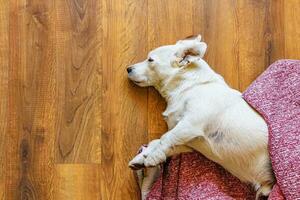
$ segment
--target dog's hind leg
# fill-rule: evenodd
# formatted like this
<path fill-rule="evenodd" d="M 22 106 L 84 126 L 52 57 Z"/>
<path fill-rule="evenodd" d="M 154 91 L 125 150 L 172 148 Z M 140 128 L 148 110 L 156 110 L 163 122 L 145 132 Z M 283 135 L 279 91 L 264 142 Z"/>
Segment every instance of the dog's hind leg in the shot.
<path fill-rule="evenodd" d="M 274 184 L 273 182 L 268 182 L 270 183 L 264 183 L 266 184 L 259 185 L 256 193 L 256 197 L 255 200 L 259 200 L 261 196 L 268 196 L 270 193 L 272 189 Z"/>
<path fill-rule="evenodd" d="M 143 149 L 141 153 L 136 156 L 130 163 L 130 167 L 134 169 L 136 169 L 135 174 L 140 188 L 142 200 L 145 200 L 153 185 L 158 178 L 160 174 L 161 170 L 161 166 L 159 165 L 153 167 L 145 168 L 144 167 L 144 161 L 145 157 L 143 155 L 147 149 L 150 150 L 158 145 L 159 140 L 155 140 L 151 142 L 150 142 L 148 146 L 149 147 L 143 147 Z M 168 157 L 181 153 L 187 152 L 191 152 L 193 150 L 192 149 L 186 146 L 182 145 L 175 147 L 171 150 L 167 156 Z M 133 162 L 138 162 L 136 163 Z"/>
<path fill-rule="evenodd" d="M 145 168 L 134 171 L 137 177 L 141 193 L 141 199 L 144 200 L 145 200 L 152 187 L 154 183 L 158 178 L 161 170 L 159 165 L 154 167 L 149 168 Z"/>

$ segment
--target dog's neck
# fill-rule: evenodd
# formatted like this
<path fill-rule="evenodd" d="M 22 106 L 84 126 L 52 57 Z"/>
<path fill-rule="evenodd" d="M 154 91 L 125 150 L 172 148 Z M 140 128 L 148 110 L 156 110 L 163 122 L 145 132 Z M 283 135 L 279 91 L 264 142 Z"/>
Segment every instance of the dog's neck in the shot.
<path fill-rule="evenodd" d="M 166 79 L 166 80 L 158 82 L 154 87 L 161 95 L 166 101 L 169 104 L 181 96 L 186 92 L 188 91 L 196 86 L 198 86 L 206 84 L 218 82 L 222 84 L 226 84 L 224 80 L 221 76 L 216 73 L 207 65 L 208 66 L 199 66 L 202 68 L 197 68 L 192 70 L 188 70 L 182 71 L 171 76 Z"/>

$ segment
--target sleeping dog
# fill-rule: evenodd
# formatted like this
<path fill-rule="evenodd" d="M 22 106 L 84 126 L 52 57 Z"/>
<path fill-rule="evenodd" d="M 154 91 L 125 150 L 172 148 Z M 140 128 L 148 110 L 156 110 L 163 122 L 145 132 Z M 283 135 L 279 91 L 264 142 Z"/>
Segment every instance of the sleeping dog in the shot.
<path fill-rule="evenodd" d="M 195 38 L 182 40 L 173 45 L 162 46 L 150 52 L 146 60 L 131 66 L 127 68 L 128 78 L 136 84 L 142 87 L 151 86 L 155 87 L 167 102 L 167 108 L 162 114 L 168 126 L 168 131 L 159 139 L 150 142 L 146 150 L 139 154 L 129 162 L 129 166 L 134 169 L 139 169 L 143 167 L 154 167 L 165 161 L 167 157 L 180 153 L 194 150 L 198 151 L 211 160 L 219 164 L 242 181 L 250 183 L 254 186 L 257 191 L 257 198 L 261 195 L 267 196 L 270 192 L 275 180 L 274 179 L 267 147 L 268 141 L 268 131 L 266 123 L 261 116 L 254 111 L 243 99 L 240 92 L 229 87 L 221 76 L 213 71 L 203 59 L 207 47 L 206 43 L 201 41 L 201 35 Z"/>

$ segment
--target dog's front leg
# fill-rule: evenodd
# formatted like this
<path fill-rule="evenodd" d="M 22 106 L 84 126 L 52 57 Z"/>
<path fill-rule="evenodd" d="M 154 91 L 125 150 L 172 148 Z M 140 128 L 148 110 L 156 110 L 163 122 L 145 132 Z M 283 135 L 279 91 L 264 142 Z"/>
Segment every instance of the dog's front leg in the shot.
<path fill-rule="evenodd" d="M 147 167 L 152 167 L 157 165 L 165 161 L 168 156 L 169 155 L 173 152 L 175 147 L 181 145 L 183 145 L 197 137 L 199 137 L 203 136 L 203 131 L 201 131 L 201 128 L 193 126 L 188 120 L 182 120 L 172 129 L 170 130 L 161 137 L 157 142 L 155 148 L 152 148 L 143 155 L 145 157 L 144 161 L 144 165 Z"/>
<path fill-rule="evenodd" d="M 155 139 L 157 140 L 153 140 L 146 146 L 148 147 L 143 147 L 143 151 L 141 152 L 132 159 L 129 163 L 129 167 L 135 170 L 137 170 L 146 167 L 145 164 L 145 160 L 148 155 L 157 148 L 160 143 L 160 139 Z M 187 146 L 183 145 L 179 145 L 179 146 L 172 147 L 170 151 L 166 154 L 166 157 L 169 157 L 178 154 L 186 152 L 192 152 L 193 150 L 193 149 Z"/>

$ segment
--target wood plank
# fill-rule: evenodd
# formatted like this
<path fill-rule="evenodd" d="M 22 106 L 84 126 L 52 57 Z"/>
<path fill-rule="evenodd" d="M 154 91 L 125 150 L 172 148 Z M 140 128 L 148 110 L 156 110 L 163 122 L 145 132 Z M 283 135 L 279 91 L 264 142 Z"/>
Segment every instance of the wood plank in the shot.
<path fill-rule="evenodd" d="M 238 67 L 239 83 L 239 90 L 243 91 L 255 80 L 257 76 L 261 74 L 264 70 L 270 63 L 269 53 L 270 42 L 271 40 L 270 35 L 267 31 L 267 22 L 266 22 L 268 13 L 267 6 L 267 1 L 255 0 L 247 0 L 243 1 L 237 1 L 237 18 L 239 39 L 238 44 L 239 63 Z"/>
<path fill-rule="evenodd" d="M 277 0 L 273 1 L 269 1 L 268 10 L 268 20 L 267 18 L 268 28 L 267 26 L 268 31 L 271 35 L 271 42 L 268 50 L 270 54 L 269 55 L 269 62 L 270 64 L 276 61 L 277 60 L 286 58 L 285 57 L 285 33 L 284 28 L 285 24 L 284 17 L 284 0 Z"/>
<path fill-rule="evenodd" d="M 128 162 L 136 152 L 138 147 L 145 142 L 147 137 L 147 89 L 138 87 L 132 84 L 127 78 L 126 67 L 145 58 L 147 47 L 147 26 L 143 26 L 147 23 L 147 0 L 126 0 L 122 1 L 114 0 L 106 0 L 102 2 L 102 12 L 103 44 L 101 47 L 102 55 L 101 62 L 103 75 L 102 88 L 102 142 L 101 147 L 102 149 L 101 162 L 102 169 L 101 174 L 101 195 L 102 199 L 138 199 L 139 196 L 136 182 L 134 179 L 132 171 L 128 168 Z"/>
<path fill-rule="evenodd" d="M 12 1 L 10 5 L 10 12 L 9 37 L 9 46 L 10 50 L 9 61 L 9 79 L 8 126 L 6 142 L 6 161 L 5 165 L 6 175 L 5 199 L 50 199 L 52 190 L 53 160 L 53 147 L 55 128 L 56 123 L 55 118 L 57 110 L 55 104 L 57 93 L 57 86 L 55 82 L 55 63 L 53 39 L 54 31 L 53 17 L 50 11 L 53 10 L 53 3 L 45 1 L 43 2 L 37 0 L 27 1 Z"/>
<path fill-rule="evenodd" d="M 193 28 L 193 34 L 196 35 L 201 34 L 202 37 L 205 38 L 205 30 L 207 26 L 206 21 L 207 23 L 206 16 L 207 12 L 206 11 L 206 4 L 207 6 L 206 0 L 193 0 L 192 22 Z"/>
<path fill-rule="evenodd" d="M 183 2 L 179 0 L 153 0 L 148 2 L 148 46 L 149 51 L 157 47 L 168 44 L 172 44 L 179 40 L 198 33 L 194 33 L 193 19 L 194 15 L 194 0 L 187 0 Z M 166 125 L 161 114 L 165 108 L 166 105 L 164 101 L 156 91 L 150 87 L 148 97 L 148 139 L 151 140 L 160 137 L 167 129 Z"/>
<path fill-rule="evenodd" d="M 61 163 L 100 163 L 101 157 L 101 150 L 100 146 L 101 142 L 101 69 L 99 58 L 99 51 L 101 43 L 101 34 L 99 29 L 100 11 L 99 2 L 95 0 L 83 1 L 74 1 L 70 0 L 64 1 L 57 0 L 55 6 L 57 26 L 56 36 L 57 46 L 57 64 L 59 67 L 60 103 L 59 107 L 61 108 L 59 129 L 56 141 L 56 162 Z"/>
<path fill-rule="evenodd" d="M 285 45 L 285 58 L 294 59 L 300 59 L 300 15 L 299 17 L 300 9 L 300 2 L 297 0 L 290 0 L 288 1 L 284 1 L 284 6 L 283 10 L 284 14 L 284 31 L 285 41 L 284 39 Z"/>
<path fill-rule="evenodd" d="M 300 7 L 299 5 L 299 1 L 291 1 L 278 0 L 274 1 L 270 1 L 268 22 L 270 27 L 270 32 L 272 36 L 271 51 L 270 58 L 270 63 L 274 62 L 279 59 L 300 59 L 299 47 L 300 49 L 299 40 L 300 30 L 299 26 L 300 22 L 300 18 L 298 15 Z"/>
<path fill-rule="evenodd" d="M 20 70 L 24 64 L 21 64 L 21 35 L 22 37 L 21 29 L 20 25 L 24 22 L 21 17 L 24 16 L 24 11 L 19 13 L 19 6 L 23 3 L 16 1 L 10 3 L 9 8 L 9 21 L 13 21 L 15 23 L 9 23 L 9 46 L 10 50 L 9 55 L 9 75 L 8 112 L 7 135 L 6 140 L 5 151 L 6 157 L 4 165 L 5 175 L 5 199 L 16 199 L 21 197 L 21 193 L 19 187 L 21 180 L 21 169 L 18 167 L 22 164 L 19 159 L 20 146 L 20 142 L 22 137 L 21 129 L 22 129 L 21 119 L 17 113 L 21 113 L 22 106 L 21 103 L 21 98 L 16 98 L 21 96 L 21 79 Z"/>
<path fill-rule="evenodd" d="M 5 155 L 5 147 L 6 149 L 5 142 L 6 133 L 7 119 L 8 111 L 7 107 L 8 101 L 8 78 L 9 62 L 8 57 L 9 59 L 9 45 L 8 36 L 9 14 L 8 10 L 9 2 L 4 0 L 0 0 L 0 31 L 1 29 L 0 36 L 0 64 L 1 68 L 0 73 L 0 99 L 1 97 L 0 106 L 0 199 L 3 200 L 5 199 L 4 193 L 5 187 L 5 168 L 4 164 L 6 160 Z"/>
<path fill-rule="evenodd" d="M 53 199 L 58 200 L 94 200 L 101 199 L 100 184 L 100 165 L 96 164 L 59 164 L 55 166 L 55 176 L 54 180 L 55 184 Z"/>
<path fill-rule="evenodd" d="M 205 22 L 206 26 L 205 29 L 204 40 L 208 45 L 207 54 L 204 58 L 215 71 L 223 76 L 227 83 L 234 88 L 238 88 L 239 84 L 239 76 L 238 72 L 239 60 L 239 51 L 238 47 L 239 37 L 238 22 L 237 9 L 236 1 L 226 0 L 215 0 L 211 1 L 206 1 L 205 6 Z"/>

